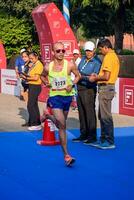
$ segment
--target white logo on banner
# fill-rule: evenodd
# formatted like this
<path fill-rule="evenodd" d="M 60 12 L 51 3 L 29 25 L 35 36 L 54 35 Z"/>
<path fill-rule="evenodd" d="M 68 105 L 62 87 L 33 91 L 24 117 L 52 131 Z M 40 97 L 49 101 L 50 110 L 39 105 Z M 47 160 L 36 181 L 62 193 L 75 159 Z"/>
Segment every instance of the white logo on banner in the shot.
<path fill-rule="evenodd" d="M 134 86 L 126 85 L 124 85 L 123 91 L 124 95 L 123 102 L 123 107 L 129 109 L 134 109 Z"/>
<path fill-rule="evenodd" d="M 50 62 L 51 56 L 51 44 L 49 43 L 47 44 L 42 44 L 43 53 L 43 57 L 45 61 L 46 62 L 48 62 L 46 63 Z"/>

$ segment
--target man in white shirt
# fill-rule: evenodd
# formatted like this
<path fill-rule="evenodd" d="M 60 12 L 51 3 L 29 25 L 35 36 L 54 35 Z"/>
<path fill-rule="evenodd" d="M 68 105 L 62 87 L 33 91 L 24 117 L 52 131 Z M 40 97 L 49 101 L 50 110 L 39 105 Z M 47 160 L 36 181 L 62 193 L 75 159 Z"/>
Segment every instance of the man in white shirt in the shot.
<path fill-rule="evenodd" d="M 73 61 L 78 68 L 78 66 L 81 60 L 80 53 L 78 49 L 74 49 L 73 52 L 73 56 L 72 63 Z M 75 88 L 76 92 L 75 96 L 73 98 L 72 102 L 71 106 L 72 104 L 72 109 L 73 111 L 77 110 L 77 102 L 76 98 L 77 94 L 77 88 Z M 73 81 L 74 79 L 74 75 L 72 72 L 71 77 Z"/>
<path fill-rule="evenodd" d="M 74 49 L 73 52 L 74 61 L 76 65 L 77 66 L 78 66 L 81 60 L 80 53 L 78 49 Z"/>

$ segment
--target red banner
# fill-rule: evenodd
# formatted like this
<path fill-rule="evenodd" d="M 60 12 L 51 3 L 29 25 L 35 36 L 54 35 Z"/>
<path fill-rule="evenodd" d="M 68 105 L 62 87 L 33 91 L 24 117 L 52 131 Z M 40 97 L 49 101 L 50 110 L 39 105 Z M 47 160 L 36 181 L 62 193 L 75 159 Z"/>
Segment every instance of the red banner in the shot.
<path fill-rule="evenodd" d="M 119 114 L 123 114 L 131 116 L 134 116 L 134 78 L 120 78 L 119 91 Z"/>

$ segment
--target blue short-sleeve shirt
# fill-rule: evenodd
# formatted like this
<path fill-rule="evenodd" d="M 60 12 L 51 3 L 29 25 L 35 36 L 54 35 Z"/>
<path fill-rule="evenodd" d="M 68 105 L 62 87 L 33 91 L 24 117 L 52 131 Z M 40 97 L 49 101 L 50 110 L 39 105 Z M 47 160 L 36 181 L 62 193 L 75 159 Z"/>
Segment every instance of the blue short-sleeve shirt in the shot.
<path fill-rule="evenodd" d="M 22 67 L 24 67 L 25 63 L 21 56 L 18 56 L 16 59 L 15 63 L 15 67 L 19 68 L 18 69 L 18 72 L 21 73 L 22 71 Z"/>
<path fill-rule="evenodd" d="M 83 78 L 78 82 L 78 86 L 81 85 L 81 86 L 85 86 L 85 88 L 89 88 L 96 87 L 96 83 L 91 83 L 88 79 L 87 77 L 91 74 L 94 73 L 98 74 L 100 70 L 101 65 L 101 61 L 98 57 L 96 54 L 91 60 L 87 61 L 86 56 L 83 56 L 80 63 L 79 63 L 78 67 L 79 73 L 83 76 L 85 77 Z"/>

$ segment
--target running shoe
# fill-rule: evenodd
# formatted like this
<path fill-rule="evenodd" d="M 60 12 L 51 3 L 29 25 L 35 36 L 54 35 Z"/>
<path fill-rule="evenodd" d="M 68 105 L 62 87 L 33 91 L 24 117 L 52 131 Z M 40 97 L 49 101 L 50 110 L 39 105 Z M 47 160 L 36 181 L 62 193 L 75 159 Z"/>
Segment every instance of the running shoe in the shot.
<path fill-rule="evenodd" d="M 82 143 L 86 144 L 84 145 L 89 145 L 94 146 L 92 144 L 96 143 L 96 140 L 90 139 L 88 139 Z"/>
<path fill-rule="evenodd" d="M 74 142 L 84 142 L 88 140 L 87 137 L 80 136 L 76 138 L 73 138 L 72 141 Z"/>
<path fill-rule="evenodd" d="M 31 131 L 37 131 L 42 129 L 42 126 L 40 125 L 36 125 L 38 126 L 32 126 L 28 127 L 28 130 Z"/>
<path fill-rule="evenodd" d="M 94 141 L 96 142 L 91 142 L 89 145 L 93 147 L 97 147 L 100 146 L 101 142 L 99 141 Z"/>
<path fill-rule="evenodd" d="M 69 155 L 66 155 L 64 158 L 66 166 L 69 166 L 67 167 L 71 166 L 72 166 L 72 165 L 75 161 L 75 159 Z"/>
<path fill-rule="evenodd" d="M 111 144 L 107 141 L 106 141 L 102 143 L 100 143 L 100 145 L 95 146 L 100 149 L 105 149 L 103 150 L 108 149 L 114 149 L 116 147 L 115 144 Z"/>

